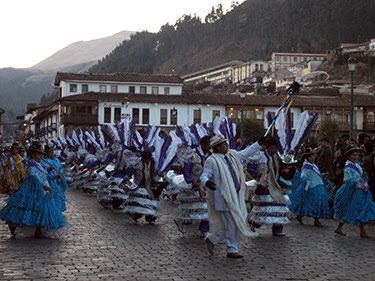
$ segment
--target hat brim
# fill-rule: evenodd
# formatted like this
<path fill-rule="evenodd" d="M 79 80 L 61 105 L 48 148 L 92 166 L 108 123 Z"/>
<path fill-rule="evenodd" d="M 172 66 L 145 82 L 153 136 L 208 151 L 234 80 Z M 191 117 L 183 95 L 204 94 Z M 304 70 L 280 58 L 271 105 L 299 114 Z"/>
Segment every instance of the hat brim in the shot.
<path fill-rule="evenodd" d="M 44 151 L 39 149 L 33 148 L 30 147 L 29 150 L 31 153 L 38 153 L 45 154 L 45 152 Z"/>
<path fill-rule="evenodd" d="M 227 142 L 227 140 L 226 139 L 222 139 L 216 143 L 212 144 L 211 147 L 212 148 L 222 143 Z"/>

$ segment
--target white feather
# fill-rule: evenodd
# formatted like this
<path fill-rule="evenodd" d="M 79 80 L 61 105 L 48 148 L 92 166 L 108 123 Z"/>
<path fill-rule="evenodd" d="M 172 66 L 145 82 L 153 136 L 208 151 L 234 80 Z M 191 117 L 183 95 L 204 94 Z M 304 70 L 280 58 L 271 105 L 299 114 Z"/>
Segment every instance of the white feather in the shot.
<path fill-rule="evenodd" d="M 296 146 L 299 142 L 308 124 L 309 116 L 308 111 L 305 111 L 302 113 L 297 126 L 296 129 L 293 139 L 291 143 L 290 151 L 294 151 L 294 150 Z"/>

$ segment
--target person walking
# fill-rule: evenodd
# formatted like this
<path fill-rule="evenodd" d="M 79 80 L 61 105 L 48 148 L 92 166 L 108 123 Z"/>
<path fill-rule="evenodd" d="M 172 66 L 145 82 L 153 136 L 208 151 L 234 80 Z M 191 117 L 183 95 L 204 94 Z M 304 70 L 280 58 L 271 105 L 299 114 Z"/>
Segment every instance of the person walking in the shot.
<path fill-rule="evenodd" d="M 12 236 L 16 235 L 15 231 L 18 226 L 30 226 L 36 228 L 34 236 L 37 238 L 43 238 L 42 227 L 49 231 L 65 226 L 65 220 L 53 197 L 53 190 L 50 186 L 47 178 L 48 173 L 40 164 L 44 155 L 41 143 L 35 141 L 30 147 L 28 151 L 29 158 L 27 172 L 24 180 L 19 187 L 17 191 L 6 200 L 6 205 L 0 212 L 0 218 L 8 223 Z M 61 179 L 61 176 L 56 175 L 56 179 Z"/>
<path fill-rule="evenodd" d="M 347 161 L 344 170 L 344 180 L 345 182 L 336 193 L 334 204 L 334 217 L 339 220 L 338 225 L 334 232 L 337 234 L 344 236 L 346 234 L 341 230 L 345 222 L 349 222 L 353 225 L 359 226 L 360 232 L 360 236 L 364 238 L 369 238 L 364 226 L 369 223 L 375 220 L 375 204 L 372 200 L 372 197 L 370 189 L 366 179 L 366 175 L 363 171 L 362 167 L 357 163 L 359 155 L 358 151 L 358 147 L 350 147 L 345 154 L 348 160 Z"/>
<path fill-rule="evenodd" d="M 314 226 L 322 227 L 322 225 L 318 218 L 330 218 L 329 203 L 329 198 L 328 187 L 326 187 L 323 177 L 318 168 L 314 163 L 314 152 L 311 150 L 304 154 L 304 159 L 301 176 L 301 182 L 296 189 L 293 202 L 290 206 L 291 211 L 297 214 L 297 221 L 301 224 L 303 224 L 302 218 L 306 216 L 314 218 Z"/>
<path fill-rule="evenodd" d="M 207 188 L 207 196 L 210 231 L 206 240 L 209 253 L 214 255 L 214 246 L 226 238 L 227 252 L 227 258 L 243 258 L 238 249 L 239 235 L 247 237 L 255 237 L 259 234 L 250 231 L 247 222 L 247 212 L 245 200 L 245 178 L 241 161 L 242 161 L 261 149 L 263 147 L 257 142 L 241 151 L 228 150 L 228 143 L 223 137 L 215 135 L 211 138 L 210 143 L 213 153 L 205 162 L 203 172 L 200 178 L 203 186 Z"/>
<path fill-rule="evenodd" d="M 18 187 L 21 183 L 23 178 L 26 174 L 26 167 L 23 163 L 23 157 L 19 153 L 20 148 L 18 143 L 13 143 L 10 152 L 6 153 L 5 158 L 2 162 L 1 165 L 3 181 L 3 185 L 0 189 L 1 194 L 12 194 Z"/>

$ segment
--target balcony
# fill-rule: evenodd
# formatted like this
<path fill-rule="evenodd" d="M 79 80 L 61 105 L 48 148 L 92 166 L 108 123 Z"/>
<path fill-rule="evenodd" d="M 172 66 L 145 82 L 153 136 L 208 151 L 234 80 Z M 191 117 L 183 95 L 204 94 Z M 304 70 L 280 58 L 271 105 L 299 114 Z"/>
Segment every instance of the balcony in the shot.
<path fill-rule="evenodd" d="M 67 125 L 98 125 L 98 117 L 97 115 L 87 114 L 63 114 L 62 117 L 62 124 Z"/>

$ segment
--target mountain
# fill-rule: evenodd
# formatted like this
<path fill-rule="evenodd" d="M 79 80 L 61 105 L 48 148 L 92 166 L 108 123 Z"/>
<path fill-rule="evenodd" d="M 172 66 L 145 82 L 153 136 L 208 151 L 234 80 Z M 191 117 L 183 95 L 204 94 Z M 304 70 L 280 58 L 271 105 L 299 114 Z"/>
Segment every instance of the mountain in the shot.
<path fill-rule="evenodd" d="M 4 119 L 10 122 L 15 119 L 16 115 L 20 115 L 25 113 L 27 103 L 38 103 L 42 97 L 51 96 L 53 89 L 53 82 L 57 71 L 70 72 L 78 72 L 87 71 L 90 67 L 107 54 L 124 40 L 128 40 L 133 32 L 126 31 L 121 32 L 104 38 L 87 41 L 82 41 L 71 44 L 57 52 L 53 55 L 30 68 L 25 69 L 5 68 L 0 69 L 0 108 L 5 109 Z"/>
<path fill-rule="evenodd" d="M 233 60 L 248 61 L 254 59 L 270 60 L 272 52 L 301 52 L 324 53 L 329 49 L 338 47 L 340 43 L 356 43 L 359 39 L 363 42 L 375 37 L 375 22 L 373 18 L 375 11 L 375 1 L 371 0 L 306 0 L 302 1 L 288 0 L 248 0 L 225 14 L 219 6 L 206 16 L 204 20 L 196 16 L 185 15 L 173 25 L 165 24 L 158 33 L 141 32 L 132 35 L 131 39 L 122 43 L 96 65 L 90 68 L 90 72 L 96 72 L 100 73 L 113 72 L 172 73 L 183 75 Z"/>
<path fill-rule="evenodd" d="M 62 49 L 57 52 L 51 56 L 44 60 L 31 67 L 33 69 L 48 71 L 48 70 L 59 71 L 63 68 L 70 67 L 76 65 L 91 63 L 93 64 L 95 63 L 104 56 L 111 52 L 116 46 L 124 40 L 130 38 L 130 35 L 135 32 L 125 31 L 120 32 L 108 37 L 87 41 L 81 41 L 73 43 Z"/>

